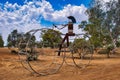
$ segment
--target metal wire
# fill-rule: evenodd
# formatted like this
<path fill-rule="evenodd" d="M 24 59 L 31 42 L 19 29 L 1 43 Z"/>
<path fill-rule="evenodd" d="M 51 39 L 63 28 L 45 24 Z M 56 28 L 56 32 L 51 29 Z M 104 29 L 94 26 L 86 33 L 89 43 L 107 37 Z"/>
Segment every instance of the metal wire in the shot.
<path fill-rule="evenodd" d="M 72 48 L 73 48 L 73 45 L 69 47 L 64 48 L 61 50 L 60 51 L 62 54 L 61 56 L 57 56 L 56 54 L 58 54 L 55 52 L 60 52 L 58 51 L 60 50 L 55 50 L 53 55 L 45 55 L 45 56 L 42 54 L 39 55 L 44 57 L 42 58 L 47 57 L 53 57 L 49 59 L 52 59 L 50 64 L 47 65 L 47 63 L 43 65 L 42 66 L 42 62 L 38 61 L 39 62 L 35 61 L 37 62 L 33 61 L 29 61 L 27 58 L 29 54 L 30 56 L 30 54 L 26 49 L 31 47 L 28 46 L 32 43 L 31 40 L 32 36 L 33 36 L 38 32 L 42 32 L 42 30 L 52 30 L 54 29 L 43 28 L 41 29 L 35 29 L 28 32 L 26 32 L 31 34 L 31 35 L 26 44 L 24 55 L 24 56 L 26 56 L 23 61 L 22 58 L 23 54 L 22 54 L 19 52 L 18 54 L 19 58 L 21 61 L 22 66 L 27 70 L 34 74 L 34 73 L 40 75 L 44 75 L 42 76 L 53 74 L 58 72 L 64 63 L 68 64 L 66 65 L 71 65 L 71 64 L 76 66 L 80 68 L 82 68 L 78 66 L 80 65 L 76 63 L 76 60 L 73 54 L 75 54 Z M 72 58 L 71 59 L 73 62 L 72 63 L 68 63 L 67 60 L 68 58 Z M 88 63 L 85 64 L 87 65 L 89 64 L 92 56 L 91 55 Z M 78 36 L 77 37 L 85 34 L 77 34 L 74 36 Z M 19 44 L 19 47 L 22 43 L 22 40 Z M 40 67 L 44 67 L 43 71 L 42 69 L 38 69 L 40 68 L 42 68 Z M 67 56 L 68 53 L 69 55 L 70 53 L 71 57 Z M 36 68 L 34 67 L 39 66 Z M 52 34 L 55 35 L 55 33 Z M 81 64 L 80 66 L 82 66 Z"/>

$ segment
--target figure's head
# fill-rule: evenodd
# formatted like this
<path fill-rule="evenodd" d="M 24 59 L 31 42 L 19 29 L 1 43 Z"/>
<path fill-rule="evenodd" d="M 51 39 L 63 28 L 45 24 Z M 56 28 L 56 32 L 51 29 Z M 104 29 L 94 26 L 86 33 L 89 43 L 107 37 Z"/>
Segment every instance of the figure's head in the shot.
<path fill-rule="evenodd" d="M 72 16 L 68 16 L 67 18 L 69 19 L 69 22 L 76 23 L 76 19 Z"/>
<path fill-rule="evenodd" d="M 69 19 L 68 23 L 73 23 L 71 19 Z"/>

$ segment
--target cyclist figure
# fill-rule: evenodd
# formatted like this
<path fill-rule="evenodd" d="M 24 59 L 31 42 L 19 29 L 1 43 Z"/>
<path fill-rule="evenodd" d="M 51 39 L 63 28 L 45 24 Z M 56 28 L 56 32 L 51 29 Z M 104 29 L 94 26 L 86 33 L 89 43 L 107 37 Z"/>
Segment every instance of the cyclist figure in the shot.
<path fill-rule="evenodd" d="M 73 23 L 76 23 L 76 21 L 74 17 L 72 16 L 67 17 L 71 20 L 67 23 L 69 24 L 63 25 L 64 27 L 63 28 L 67 26 L 68 26 L 68 33 L 65 34 L 65 36 L 60 44 L 58 54 L 59 57 L 60 55 L 61 49 L 63 44 L 65 41 L 66 39 L 67 41 L 67 48 L 69 45 L 69 36 L 75 36 L 75 33 L 73 33 Z"/>

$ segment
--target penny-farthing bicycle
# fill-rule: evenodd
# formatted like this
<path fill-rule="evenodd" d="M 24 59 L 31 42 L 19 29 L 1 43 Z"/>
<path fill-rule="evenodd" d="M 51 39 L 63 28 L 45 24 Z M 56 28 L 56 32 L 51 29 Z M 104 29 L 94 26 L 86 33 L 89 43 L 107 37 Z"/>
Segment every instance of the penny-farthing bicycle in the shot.
<path fill-rule="evenodd" d="M 52 29 L 46 28 L 41 28 L 43 29 L 38 29 L 32 30 L 28 32 L 27 33 L 27 37 L 25 36 L 22 38 L 19 44 L 19 52 L 18 54 L 21 61 L 22 66 L 26 69 L 32 73 L 38 74 L 41 75 L 46 75 L 53 74 L 59 71 L 59 70 L 62 66 L 65 63 L 69 65 L 71 65 L 75 66 L 79 68 L 82 68 L 88 66 L 92 58 L 93 52 L 92 46 L 88 35 L 82 34 L 72 34 L 74 35 L 65 34 L 65 38 L 62 40 L 61 36 L 59 36 L 60 33 L 57 31 Z M 39 36 L 39 42 L 35 42 L 35 36 Z M 48 38 L 46 38 L 50 41 L 44 41 L 44 36 L 51 36 Z M 71 42 L 69 42 L 69 38 L 71 37 L 73 38 Z M 45 32 L 48 32 L 48 34 L 45 34 Z M 60 34 L 62 35 L 62 33 Z"/>

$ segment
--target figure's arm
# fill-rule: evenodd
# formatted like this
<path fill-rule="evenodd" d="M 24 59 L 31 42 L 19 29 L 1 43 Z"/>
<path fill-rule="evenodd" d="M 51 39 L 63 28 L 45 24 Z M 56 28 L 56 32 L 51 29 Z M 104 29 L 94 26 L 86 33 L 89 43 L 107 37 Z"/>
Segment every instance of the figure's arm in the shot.
<path fill-rule="evenodd" d="M 68 24 L 61 25 L 64 26 L 60 29 L 66 28 L 64 27 L 68 26 Z"/>
<path fill-rule="evenodd" d="M 65 27 L 69 24 L 62 24 L 63 27 L 62 28 L 58 28 L 54 23 L 53 25 L 54 27 L 60 29 L 66 28 Z"/>

